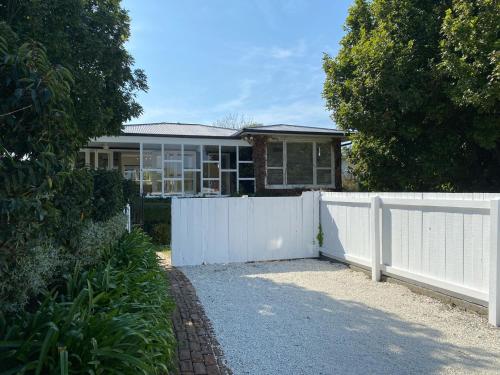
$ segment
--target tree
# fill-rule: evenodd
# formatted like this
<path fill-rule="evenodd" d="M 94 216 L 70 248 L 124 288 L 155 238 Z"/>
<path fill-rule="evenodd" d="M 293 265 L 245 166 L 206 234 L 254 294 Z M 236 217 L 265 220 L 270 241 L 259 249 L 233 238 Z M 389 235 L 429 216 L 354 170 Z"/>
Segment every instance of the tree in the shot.
<path fill-rule="evenodd" d="M 500 183 L 500 167 L 498 135 L 490 129 L 499 127 L 489 118 L 481 123 L 488 123 L 488 131 L 474 131 L 470 126 L 482 116 L 481 109 L 459 99 L 454 88 L 461 79 L 481 87 L 486 85 L 474 79 L 469 79 L 452 67 L 450 56 L 458 56 L 455 61 L 463 58 L 463 52 L 456 48 L 462 42 L 446 36 L 456 19 L 464 19 L 463 12 L 469 7 L 463 6 L 464 1 L 440 0 L 376 0 L 372 1 L 356 0 L 349 13 L 345 26 L 346 34 L 341 43 L 341 49 L 336 57 L 324 56 L 324 68 L 327 76 L 323 94 L 337 124 L 340 128 L 354 132 L 351 159 L 354 173 L 364 189 L 415 191 L 419 190 L 442 191 L 498 190 Z M 498 22 L 491 21 L 475 33 L 474 39 L 480 40 L 488 33 L 490 41 L 498 32 Z M 494 43 L 484 43 L 484 47 L 476 52 L 475 59 L 491 59 Z M 492 12 L 498 17 L 498 6 L 490 5 L 483 10 Z M 493 62 L 489 68 L 480 70 L 479 76 L 495 65 L 498 70 L 498 62 Z M 498 108 L 498 96 L 488 108 Z M 491 78 L 498 83 L 498 75 Z"/>
<path fill-rule="evenodd" d="M 8 0 L 0 3 L 0 18 L 8 23 L 21 40 L 36 40 L 44 45 L 48 57 L 52 63 L 64 66 L 71 72 L 74 82 L 71 97 L 74 107 L 73 115 L 79 130 L 78 137 L 83 145 L 89 138 L 105 135 L 118 134 L 123 123 L 140 114 L 142 109 L 135 99 L 136 90 L 147 90 L 146 77 L 142 70 L 132 68 L 134 60 L 124 47 L 129 37 L 129 18 L 127 12 L 121 8 L 119 0 L 66 0 L 50 1 L 28 0 Z"/>
<path fill-rule="evenodd" d="M 236 130 L 259 125 L 261 124 L 256 123 L 253 119 L 245 117 L 244 115 L 240 115 L 236 113 L 231 113 L 213 122 L 213 126 L 232 129 Z"/>

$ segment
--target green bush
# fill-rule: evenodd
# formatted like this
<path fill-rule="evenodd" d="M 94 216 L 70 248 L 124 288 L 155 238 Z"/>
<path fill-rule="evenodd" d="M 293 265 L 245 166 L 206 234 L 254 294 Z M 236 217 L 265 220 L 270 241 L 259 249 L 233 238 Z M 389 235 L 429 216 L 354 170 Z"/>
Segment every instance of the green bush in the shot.
<path fill-rule="evenodd" d="M 139 198 L 140 192 L 140 188 L 139 184 L 135 181 L 123 178 L 122 180 L 123 192 L 124 200 L 126 203 L 130 203 L 134 201 L 138 198 Z"/>
<path fill-rule="evenodd" d="M 3 371 L 10 373 L 79 374 L 83 373 L 104 374 L 164 374 L 174 371 L 175 341 L 170 320 L 173 304 L 169 297 L 165 277 L 149 239 L 141 232 L 136 231 L 126 235 L 107 255 L 99 265 L 87 272 L 75 267 L 73 274 L 67 276 L 65 285 L 58 290 L 47 294 L 35 312 L 22 312 L 8 318 L 0 315 L 0 361 Z"/>
<path fill-rule="evenodd" d="M 79 244 L 74 254 L 72 254 L 72 265 L 79 261 L 83 268 L 89 266 L 99 263 L 111 246 L 120 238 L 125 234 L 127 219 L 123 213 L 118 213 L 107 221 L 98 223 L 89 221 L 84 225 L 79 238 Z"/>
<path fill-rule="evenodd" d="M 123 188 L 123 178 L 118 171 L 100 170 L 93 171 L 94 183 L 94 191 L 92 217 L 95 221 L 104 221 L 115 215 L 124 208 L 125 202 Z"/>
<path fill-rule="evenodd" d="M 49 244 L 37 246 L 26 251 L 19 255 L 15 259 L 4 272 L 0 281 L 0 312 L 4 311 L 6 313 L 20 310 L 26 305 L 31 297 L 39 295 L 45 291 L 56 273 L 62 267 L 64 258 L 61 249 Z"/>
<path fill-rule="evenodd" d="M 144 199 L 144 231 L 150 235 L 155 243 L 163 245 L 169 245 L 171 241 L 171 199 Z"/>
<path fill-rule="evenodd" d="M 55 226 L 51 231 L 59 244 L 73 248 L 77 246 L 80 235 L 83 228 L 82 224 L 89 220 L 92 213 L 93 191 L 93 177 L 91 172 L 87 169 L 73 169 L 65 174 L 55 185 L 56 192 L 53 198 L 54 207 L 58 210 L 58 217 L 54 224 Z"/>

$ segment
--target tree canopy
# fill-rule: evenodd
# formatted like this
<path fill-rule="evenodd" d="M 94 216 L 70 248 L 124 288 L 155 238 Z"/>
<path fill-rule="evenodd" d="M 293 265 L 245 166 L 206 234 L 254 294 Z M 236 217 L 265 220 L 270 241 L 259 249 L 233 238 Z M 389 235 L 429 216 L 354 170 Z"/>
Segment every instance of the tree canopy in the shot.
<path fill-rule="evenodd" d="M 499 114 L 500 90 L 499 69 L 500 3 L 494 0 L 372 0 L 356 0 L 350 11 L 345 24 L 346 34 L 341 42 L 341 48 L 336 57 L 324 56 L 326 78 L 323 95 L 338 127 L 354 132 L 351 159 L 353 171 L 364 189 L 379 190 L 428 191 L 491 191 L 500 189 L 500 119 Z"/>
<path fill-rule="evenodd" d="M 123 123 L 140 114 L 142 109 L 135 99 L 135 93 L 139 90 L 147 90 L 146 77 L 142 70 L 133 68 L 134 60 L 124 46 L 129 37 L 129 18 L 126 10 L 120 7 L 120 0 L 66 0 L 50 1 L 28 0 L 8 0 L 0 3 L 0 19 L 6 22 L 22 41 L 34 40 L 44 45 L 48 57 L 52 63 L 63 66 L 71 72 L 74 82 L 70 93 L 74 108 L 73 115 L 79 130 L 78 135 L 82 143 L 93 137 L 118 134 Z"/>

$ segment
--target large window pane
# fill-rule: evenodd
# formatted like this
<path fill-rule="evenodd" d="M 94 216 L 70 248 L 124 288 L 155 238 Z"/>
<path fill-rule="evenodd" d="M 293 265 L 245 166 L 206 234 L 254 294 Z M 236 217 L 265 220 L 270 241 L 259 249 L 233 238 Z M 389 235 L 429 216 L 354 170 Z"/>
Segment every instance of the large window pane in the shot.
<path fill-rule="evenodd" d="M 332 183 L 331 169 L 325 170 L 320 169 L 318 170 L 317 171 L 317 184 L 320 185 L 331 185 Z"/>
<path fill-rule="evenodd" d="M 282 167 L 283 165 L 283 143 L 281 142 L 279 143 L 273 142 L 267 144 L 267 166 L 270 167 Z"/>
<path fill-rule="evenodd" d="M 212 146 L 208 145 L 210 146 L 203 146 L 203 160 L 206 161 L 219 161 L 219 146 Z"/>
<path fill-rule="evenodd" d="M 178 194 L 182 193 L 182 181 L 180 180 L 165 180 L 164 184 L 165 186 L 165 194 Z"/>
<path fill-rule="evenodd" d="M 143 149 L 143 169 L 162 169 L 162 164 L 161 145 L 157 144 L 144 144 Z"/>
<path fill-rule="evenodd" d="M 203 166 L 203 177 L 206 178 L 219 178 L 219 167 L 218 163 L 204 163 Z"/>
<path fill-rule="evenodd" d="M 200 163 L 200 146 L 190 145 L 185 145 L 184 148 L 184 169 L 199 169 L 201 168 Z"/>
<path fill-rule="evenodd" d="M 165 163 L 164 174 L 165 178 L 181 178 L 182 176 L 182 163 L 180 162 L 176 162 L 166 161 Z"/>
<path fill-rule="evenodd" d="M 122 152 L 121 157 L 121 161 L 124 178 L 139 181 L 139 174 L 140 164 L 139 155 L 139 151 L 129 151 L 125 152 Z"/>
<path fill-rule="evenodd" d="M 239 177 L 242 178 L 253 178 L 254 176 L 254 164 L 252 163 L 239 163 Z"/>
<path fill-rule="evenodd" d="M 234 146 L 222 146 L 221 149 L 221 164 L 222 164 L 221 168 L 224 169 L 236 169 L 236 147 Z"/>
<path fill-rule="evenodd" d="M 267 184 L 270 185 L 282 185 L 283 183 L 283 170 L 281 169 L 268 169 L 267 172 Z"/>
<path fill-rule="evenodd" d="M 331 168 L 331 146 L 330 144 L 322 143 L 324 144 L 319 143 L 317 144 L 316 145 L 316 166 L 319 167 L 324 167 Z"/>
<path fill-rule="evenodd" d="M 252 147 L 239 146 L 239 160 L 242 161 L 252 161 Z"/>
<path fill-rule="evenodd" d="M 99 152 L 97 153 L 98 157 L 97 159 L 98 161 L 98 169 L 107 169 L 109 166 L 109 153 Z"/>
<path fill-rule="evenodd" d="M 252 180 L 242 180 L 244 181 L 239 181 L 239 193 L 243 195 L 247 194 L 254 194 L 255 192 L 255 182 Z"/>
<path fill-rule="evenodd" d="M 112 156 L 113 164 L 113 169 L 121 171 L 122 167 L 121 162 L 121 152 L 114 151 L 112 152 L 113 158 Z"/>
<path fill-rule="evenodd" d="M 143 193 L 150 195 L 160 195 L 162 192 L 162 188 L 161 173 L 157 172 L 145 171 L 143 173 Z"/>
<path fill-rule="evenodd" d="M 184 176 L 184 190 L 185 194 L 196 194 L 200 192 L 201 190 L 200 175 L 201 173 L 199 172 L 185 171 Z"/>
<path fill-rule="evenodd" d="M 203 192 L 205 193 L 214 194 L 218 194 L 219 190 L 219 181 L 217 180 L 204 180 L 203 183 Z"/>
<path fill-rule="evenodd" d="M 234 193 L 236 193 L 236 185 L 237 179 L 236 172 L 222 172 L 221 177 L 221 193 L 224 195 L 230 195 Z"/>
<path fill-rule="evenodd" d="M 312 151 L 313 143 L 287 143 L 287 184 L 294 185 L 298 185 L 313 184 L 313 164 Z"/>
<path fill-rule="evenodd" d="M 181 145 L 175 145 L 167 144 L 165 145 L 164 146 L 164 157 L 165 161 L 180 161 L 182 160 L 181 153 Z"/>

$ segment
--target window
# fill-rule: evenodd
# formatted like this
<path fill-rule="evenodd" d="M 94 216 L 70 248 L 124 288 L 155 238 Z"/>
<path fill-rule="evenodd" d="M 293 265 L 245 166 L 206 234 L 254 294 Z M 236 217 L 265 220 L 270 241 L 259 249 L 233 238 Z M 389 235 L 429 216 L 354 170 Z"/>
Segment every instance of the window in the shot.
<path fill-rule="evenodd" d="M 252 151 L 252 147 L 240 146 L 238 148 L 237 162 L 238 166 L 237 173 L 237 178 L 236 191 L 242 194 L 251 194 L 255 193 L 255 187 L 254 168 Z"/>
<path fill-rule="evenodd" d="M 143 171 L 143 192 L 147 195 L 162 195 L 162 179 L 161 172 L 149 171 Z"/>
<path fill-rule="evenodd" d="M 266 186 L 282 188 L 297 186 L 333 186 L 332 161 L 332 147 L 330 143 L 305 142 L 289 141 L 282 141 L 278 142 L 269 142 L 267 146 L 266 161 L 267 165 Z"/>
<path fill-rule="evenodd" d="M 201 146 L 195 145 L 184 145 L 183 148 L 184 149 L 183 156 L 183 166 L 184 170 L 183 177 L 184 191 L 183 189 L 184 194 L 195 195 L 200 193 L 202 189 L 201 182 Z"/>
<path fill-rule="evenodd" d="M 220 146 L 211 145 L 203 146 L 202 175 L 202 192 L 208 194 L 219 194 L 220 192 Z"/>
<path fill-rule="evenodd" d="M 266 157 L 267 163 L 267 185 L 284 185 L 284 142 L 271 142 L 267 144 L 267 153 Z"/>
<path fill-rule="evenodd" d="M 163 144 L 163 175 L 164 193 L 169 195 L 182 193 L 182 184 L 183 178 L 182 176 L 183 164 L 182 145 L 178 144 Z"/>
<path fill-rule="evenodd" d="M 162 169 L 162 164 L 161 145 L 159 144 L 144 144 L 143 149 L 143 169 Z"/>
<path fill-rule="evenodd" d="M 316 171 L 317 185 L 333 185 L 332 166 L 332 148 L 331 144 L 327 143 L 316 143 Z"/>
<path fill-rule="evenodd" d="M 144 144 L 142 150 L 143 151 L 142 155 L 143 171 L 142 175 L 143 185 L 143 193 L 152 196 L 163 195 L 163 167 L 162 144 Z"/>
<path fill-rule="evenodd" d="M 286 143 L 287 159 L 287 168 L 286 172 L 287 184 L 294 185 L 309 185 L 313 184 L 313 143 Z"/>
<path fill-rule="evenodd" d="M 121 167 L 128 178 L 141 180 L 141 171 L 142 175 L 142 192 L 147 195 L 174 195 L 178 194 L 193 195 L 203 194 L 212 195 L 233 195 L 241 189 L 244 194 L 255 193 L 255 182 L 251 146 L 168 144 L 142 144 L 137 155 L 121 150 Z M 142 172 L 139 168 L 142 164 Z M 97 163 L 97 153 L 95 159 Z"/>

